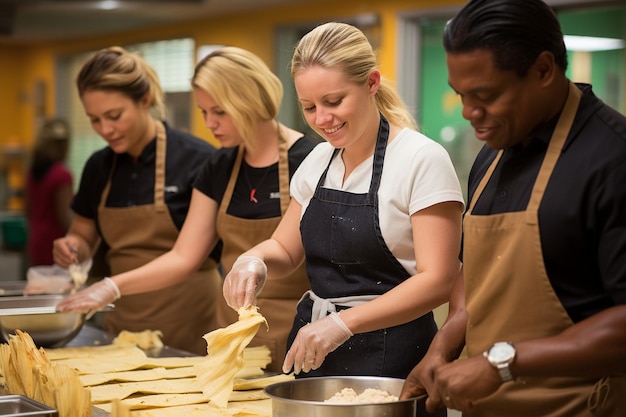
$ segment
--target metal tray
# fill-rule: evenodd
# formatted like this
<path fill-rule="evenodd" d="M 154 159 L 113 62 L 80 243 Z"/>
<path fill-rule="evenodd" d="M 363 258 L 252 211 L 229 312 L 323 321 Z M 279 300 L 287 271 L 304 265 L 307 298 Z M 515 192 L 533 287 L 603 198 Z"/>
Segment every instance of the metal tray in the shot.
<path fill-rule="evenodd" d="M 56 305 L 66 296 L 57 294 L 55 295 L 36 295 L 24 296 L 0 297 L 0 317 L 7 316 L 46 314 L 57 314 Z M 112 311 L 115 305 L 111 304 L 98 311 L 101 312 Z"/>
<path fill-rule="evenodd" d="M 5 414 L 5 409 L 1 407 L 3 407 L 0 402 L 0 416 L 17 417 L 25 416 L 48 417 L 58 417 L 58 413 L 57 410 L 50 408 L 46 408 L 46 410 L 51 410 L 55 413 L 46 413 L 42 414 L 39 412 L 35 412 L 35 414 Z M 48 407 L 27 397 L 19 395 L 13 395 L 9 394 L 5 388 L 0 386 L 0 399 L 11 397 L 17 397 L 24 398 L 28 402 L 34 402 L 39 406 Z M 93 406 L 91 411 L 93 412 L 92 417 L 108 417 L 109 413 L 97 407 Z"/>
<path fill-rule="evenodd" d="M 56 409 L 47 406 L 22 395 L 2 395 L 0 398 L 0 416 L 19 417 L 31 416 L 44 417 L 58 417 L 58 413 Z"/>
<path fill-rule="evenodd" d="M 0 281 L 0 296 L 20 296 L 22 295 L 28 281 L 23 280 L 21 281 Z"/>

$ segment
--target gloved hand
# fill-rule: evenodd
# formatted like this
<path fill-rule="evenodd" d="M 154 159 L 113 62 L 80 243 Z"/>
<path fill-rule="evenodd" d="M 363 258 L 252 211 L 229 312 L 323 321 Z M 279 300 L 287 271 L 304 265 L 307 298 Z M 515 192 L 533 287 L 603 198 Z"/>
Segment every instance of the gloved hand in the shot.
<path fill-rule="evenodd" d="M 286 356 L 283 366 L 283 371 L 288 374 L 293 366 L 295 374 L 299 374 L 301 370 L 305 372 L 319 368 L 328 354 L 336 349 L 348 340 L 353 334 L 340 317 L 338 313 L 333 312 L 325 317 L 306 325 L 299 330 L 293 343 Z"/>
<path fill-rule="evenodd" d="M 78 292 L 63 299 L 56 307 L 57 310 L 63 312 L 78 312 L 82 313 L 91 312 L 92 314 L 108 305 L 121 297 L 119 289 L 113 280 L 106 276 L 104 279 Z"/>
<path fill-rule="evenodd" d="M 223 287 L 223 295 L 228 305 L 235 310 L 250 305 L 256 305 L 256 298 L 261 291 L 265 283 L 267 276 L 267 267 L 262 260 L 254 256 L 240 256 L 235 262 L 230 272 L 226 275 Z"/>
<path fill-rule="evenodd" d="M 78 262 L 77 249 L 79 246 L 79 240 L 75 236 L 69 235 L 64 237 L 54 240 L 53 245 L 53 255 L 54 263 L 64 268 L 68 268 L 73 263 Z"/>

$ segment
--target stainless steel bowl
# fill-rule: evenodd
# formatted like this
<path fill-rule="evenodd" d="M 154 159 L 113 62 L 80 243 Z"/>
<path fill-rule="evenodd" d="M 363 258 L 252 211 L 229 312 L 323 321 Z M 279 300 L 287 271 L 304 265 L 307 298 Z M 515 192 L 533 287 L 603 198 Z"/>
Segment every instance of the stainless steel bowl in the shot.
<path fill-rule="evenodd" d="M 73 339 L 80 331 L 85 321 L 85 314 L 77 313 L 63 313 L 55 311 L 56 305 L 63 299 L 64 295 L 33 295 L 31 296 L 9 297 L 0 297 L 0 330 L 3 338 L 6 342 L 10 335 L 15 333 L 17 329 L 27 332 L 32 338 L 35 344 L 40 347 L 59 347 L 63 346 Z"/>
<path fill-rule="evenodd" d="M 367 388 L 371 388 L 386 391 L 390 394 L 399 396 L 404 382 L 404 379 L 362 376 L 342 376 L 340 377 L 320 377 L 299 379 L 273 384 L 265 388 L 265 393 L 272 399 L 272 413 L 273 417 L 382 417 L 415 417 L 417 409 L 417 398 L 387 403 L 357 404 L 339 404 L 323 403 L 344 388 L 353 388 L 357 393 L 361 393 Z"/>

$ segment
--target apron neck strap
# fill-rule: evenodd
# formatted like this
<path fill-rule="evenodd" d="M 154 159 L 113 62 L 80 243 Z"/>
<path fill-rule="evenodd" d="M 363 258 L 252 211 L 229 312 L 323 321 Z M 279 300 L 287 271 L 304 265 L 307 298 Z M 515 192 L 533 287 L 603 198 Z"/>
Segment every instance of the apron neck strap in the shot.
<path fill-rule="evenodd" d="M 582 93 L 571 81 L 569 84 L 569 91 L 567 99 L 549 143 L 547 151 L 535 182 L 527 209 L 528 213 L 537 212 L 550 177 L 553 171 L 571 129 L 578 107 Z"/>
<path fill-rule="evenodd" d="M 527 220 L 533 224 L 537 221 L 537 211 L 546 187 L 572 126 L 582 94 L 580 90 L 570 81 L 568 96 L 556 126 L 549 143 L 547 151 L 536 179 L 526 211 L 529 214 Z M 469 205 L 467 212 L 471 214 L 477 201 L 484 190 L 503 154 L 503 150 L 500 150 L 479 183 L 477 188 Z"/>
<path fill-rule="evenodd" d="M 277 125 L 278 145 L 279 153 L 278 170 L 280 201 L 281 215 L 284 215 L 290 202 L 289 179 L 288 144 L 287 140 L 282 134 L 280 128 L 280 123 L 276 121 Z M 239 144 L 236 158 L 231 175 L 227 184 L 225 192 L 220 205 L 219 210 L 223 215 L 226 211 L 231 201 L 237 179 L 242 165 L 245 149 L 245 145 Z"/>
<path fill-rule="evenodd" d="M 166 152 L 166 134 L 163 122 L 155 120 L 156 136 L 156 150 L 155 173 L 155 181 L 154 200 L 157 212 L 166 210 L 166 206 L 164 197 L 165 181 L 165 170 Z"/>
<path fill-rule="evenodd" d="M 167 209 L 164 198 L 165 178 L 166 143 L 166 135 L 163 122 L 155 120 L 156 139 L 155 174 L 154 197 L 154 203 L 157 211 L 162 211 Z M 104 208 L 110 191 L 113 173 L 115 169 L 117 158 L 117 154 L 115 154 L 107 182 L 103 190 L 101 200 L 99 206 Z"/>

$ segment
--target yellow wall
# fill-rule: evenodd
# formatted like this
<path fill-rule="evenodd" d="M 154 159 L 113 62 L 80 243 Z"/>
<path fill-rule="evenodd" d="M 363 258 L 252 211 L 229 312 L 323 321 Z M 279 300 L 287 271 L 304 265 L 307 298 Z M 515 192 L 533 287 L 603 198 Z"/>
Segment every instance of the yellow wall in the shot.
<path fill-rule="evenodd" d="M 379 16 L 381 27 L 380 61 L 382 72 L 390 77 L 395 73 L 395 54 L 397 13 L 409 10 L 436 8 L 461 4 L 462 0 L 387 0 L 383 2 L 376 0 L 318 0 L 307 4 L 289 5 L 258 11 L 176 24 L 147 29 L 85 39 L 33 45 L 10 46 L 0 45 L 0 82 L 3 87 L 3 98 L 0 102 L 0 112 L 3 120 L 0 124 L 0 146 L 15 138 L 27 147 L 32 142 L 35 114 L 32 101 L 34 85 L 41 80 L 45 83 L 46 93 L 45 116 L 55 115 L 54 102 L 55 57 L 97 49 L 108 46 L 185 37 L 194 38 L 196 45 L 209 44 L 226 44 L 238 46 L 253 51 L 272 66 L 274 62 L 275 35 L 277 27 L 297 23 L 316 23 L 322 21 L 338 20 L 361 14 L 375 13 Z M 208 138 L 209 134 L 203 124 L 200 113 L 194 110 L 191 131 L 198 136 Z"/>

